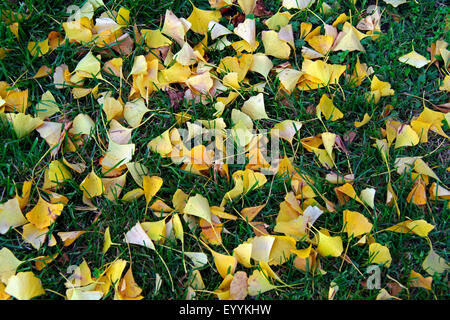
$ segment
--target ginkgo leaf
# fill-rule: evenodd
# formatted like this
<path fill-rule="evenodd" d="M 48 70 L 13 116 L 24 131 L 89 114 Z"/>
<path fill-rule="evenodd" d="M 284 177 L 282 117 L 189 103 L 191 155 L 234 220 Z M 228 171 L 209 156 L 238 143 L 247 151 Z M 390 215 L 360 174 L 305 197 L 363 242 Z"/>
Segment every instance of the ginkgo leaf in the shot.
<path fill-rule="evenodd" d="M 0 204 L 0 234 L 4 234 L 8 232 L 9 229 L 23 225 L 27 223 L 27 219 L 23 215 L 20 206 L 19 199 L 16 197 L 13 198 L 4 203 Z"/>
<path fill-rule="evenodd" d="M 423 56 L 419 54 L 413 50 L 409 53 L 400 57 L 399 60 L 400 62 L 408 64 L 417 68 L 421 68 L 429 63 L 430 61 Z"/>
<path fill-rule="evenodd" d="M 239 271 L 235 273 L 230 285 L 230 299 L 233 300 L 244 300 L 248 293 L 248 281 L 247 274 L 243 271 Z"/>
<path fill-rule="evenodd" d="M 54 223 L 57 217 L 60 216 L 65 204 L 58 203 L 60 204 L 53 204 L 46 201 L 40 197 L 37 204 L 33 208 L 33 209 L 26 214 L 28 221 L 35 225 L 38 229 L 42 229 L 49 226 Z"/>
<path fill-rule="evenodd" d="M 38 229 L 34 224 L 30 223 L 29 223 L 23 226 L 23 228 L 22 237 L 24 241 L 30 244 L 37 250 L 39 250 L 43 244 L 47 236 L 47 234 L 49 230 L 48 228 Z"/>
<path fill-rule="evenodd" d="M 262 39 L 265 50 L 265 55 L 273 56 L 273 57 L 281 59 L 289 59 L 290 53 L 291 53 L 291 49 L 287 42 L 283 40 L 279 39 L 277 32 L 272 30 L 268 31 L 262 31 Z"/>
<path fill-rule="evenodd" d="M 287 9 L 304 9 L 309 7 L 316 1 L 314 0 L 283 0 L 283 1 L 282 5 Z"/>
<path fill-rule="evenodd" d="M 59 112 L 59 107 L 54 97 L 50 91 L 46 91 L 41 97 L 41 98 L 40 102 L 36 105 L 37 116 L 42 119 L 48 118 L 58 112 Z"/>
<path fill-rule="evenodd" d="M 153 176 L 149 177 L 150 176 L 144 176 L 143 179 L 143 184 L 144 194 L 146 199 L 146 203 L 149 204 L 152 199 L 157 193 L 160 189 L 163 183 L 163 179 L 162 178 L 157 176 Z"/>
<path fill-rule="evenodd" d="M 12 127 L 18 138 L 22 138 L 30 134 L 34 130 L 44 123 L 40 118 L 34 118 L 30 115 L 26 115 L 22 113 L 9 113 L 6 114 L 8 121 L 12 123 Z"/>
<path fill-rule="evenodd" d="M 369 114 L 365 113 L 362 121 L 356 121 L 354 122 L 354 126 L 357 128 L 359 128 L 363 126 L 368 123 L 371 119 L 371 116 Z"/>
<path fill-rule="evenodd" d="M 221 17 L 220 11 L 216 10 L 205 10 L 199 9 L 193 5 L 193 10 L 190 15 L 187 19 L 191 24 L 191 30 L 197 33 L 204 34 L 208 33 L 208 26 L 211 21 L 218 21 Z"/>
<path fill-rule="evenodd" d="M 2 282 L 7 285 L 9 279 L 16 274 L 16 271 L 19 265 L 20 265 L 24 262 L 15 257 L 15 255 L 7 248 L 5 247 L 0 250 L 0 283 Z"/>
<path fill-rule="evenodd" d="M 96 174 L 94 171 L 91 171 L 85 178 L 80 185 L 80 188 L 83 192 L 84 197 L 89 198 L 91 198 L 102 195 L 104 191 L 104 187 L 102 181 Z"/>
<path fill-rule="evenodd" d="M 187 214 L 191 215 L 196 216 L 205 220 L 209 223 L 211 224 L 212 223 L 211 218 L 211 210 L 209 204 L 208 199 L 203 196 L 199 194 L 197 194 L 194 196 L 189 198 L 184 208 L 184 213 Z"/>
<path fill-rule="evenodd" d="M 414 146 L 418 144 L 419 142 L 419 138 L 416 132 L 408 125 L 403 125 L 400 129 L 398 133 L 396 138 L 395 147 L 396 149 L 401 147 L 408 146 Z"/>
<path fill-rule="evenodd" d="M 278 123 L 272 128 L 270 133 L 272 137 L 278 137 L 286 140 L 292 143 L 292 140 L 298 131 L 302 127 L 302 123 L 298 121 L 289 120 L 285 120 L 279 123 Z"/>
<path fill-rule="evenodd" d="M 400 5 L 409 2 L 406 0 L 383 0 L 384 2 L 393 6 L 394 7 L 396 7 Z"/>
<path fill-rule="evenodd" d="M 125 235 L 125 242 L 127 243 L 140 245 L 155 250 L 155 247 L 152 241 L 144 230 L 140 223 L 138 223 L 128 231 Z"/>
<path fill-rule="evenodd" d="M 256 72 L 260 74 L 266 78 L 269 74 L 273 67 L 273 64 L 271 60 L 265 54 L 259 53 L 253 54 L 253 58 L 252 63 L 249 69 L 251 71 Z"/>
<path fill-rule="evenodd" d="M 12 276 L 9 280 L 7 285 L 5 289 L 5 292 L 10 295 L 19 300 L 29 300 L 35 297 L 45 294 L 44 288 L 42 286 L 40 279 L 35 276 L 32 271 L 26 272 L 20 272 L 16 275 Z"/>
<path fill-rule="evenodd" d="M 76 67 L 74 71 L 79 77 L 86 78 L 93 78 L 102 79 L 100 72 L 101 70 L 101 66 L 100 62 L 97 57 L 94 56 L 90 50 L 79 62 Z"/>
<path fill-rule="evenodd" d="M 418 273 L 413 270 L 411 270 L 410 275 L 408 281 L 408 286 L 411 287 L 419 287 L 424 288 L 428 290 L 432 290 L 432 282 L 433 278 L 431 277 L 423 277 L 422 275 Z"/>
<path fill-rule="evenodd" d="M 274 289 L 277 287 L 273 285 L 272 285 L 267 278 L 262 272 L 258 270 L 254 270 L 252 274 L 248 278 L 248 294 L 251 296 L 255 296 Z"/>
<path fill-rule="evenodd" d="M 242 107 L 242 112 L 243 112 L 248 115 L 254 120 L 268 119 L 269 118 L 265 110 L 264 100 L 264 96 L 263 93 L 259 93 L 259 94 L 250 98 L 246 101 L 244 103 Z"/>
<path fill-rule="evenodd" d="M 234 29 L 234 33 L 246 41 L 251 47 L 255 47 L 256 45 L 256 27 L 255 20 L 253 19 L 249 19 L 247 18 Z"/>
<path fill-rule="evenodd" d="M 369 221 L 366 217 L 356 211 L 344 210 L 344 230 L 348 235 L 350 237 L 358 237 L 371 231 L 373 225 Z"/>
<path fill-rule="evenodd" d="M 222 277 L 223 278 L 224 278 L 229 274 L 234 274 L 237 264 L 237 259 L 233 256 L 222 254 L 211 250 L 211 252 L 214 258 L 214 262 L 217 270 Z"/>
<path fill-rule="evenodd" d="M 377 189 L 371 188 L 367 188 L 363 190 L 362 190 L 360 194 L 360 199 L 367 205 L 371 208 L 374 209 L 375 206 L 374 201 L 376 190 Z"/>
<path fill-rule="evenodd" d="M 380 244 L 378 243 L 371 243 L 369 247 L 369 263 L 378 264 L 385 265 L 383 266 L 389 267 L 391 264 L 392 260 L 388 247 Z"/>
<path fill-rule="evenodd" d="M 74 244 L 75 240 L 79 238 L 82 234 L 86 233 L 86 231 L 72 231 L 70 232 L 58 232 L 57 234 L 63 242 L 64 246 L 70 246 L 73 242 Z"/>
<path fill-rule="evenodd" d="M 429 232 L 435 228 L 435 227 L 424 220 L 420 219 L 422 220 L 408 220 L 397 224 L 393 226 L 386 229 L 386 230 L 394 232 L 403 233 L 407 233 L 411 232 L 418 235 L 422 237 L 427 237 Z"/>
<path fill-rule="evenodd" d="M 319 231 L 318 234 L 318 244 L 317 249 L 318 253 L 325 257 L 331 256 L 335 257 L 339 257 L 343 251 L 343 249 L 342 240 L 340 236 L 333 236 L 335 237 L 330 236 L 323 231 Z"/>
<path fill-rule="evenodd" d="M 324 94 L 321 98 L 319 103 L 316 108 L 317 112 L 318 112 L 322 113 L 327 121 L 335 121 L 344 117 L 343 113 L 333 104 L 333 101 Z"/>
<path fill-rule="evenodd" d="M 135 281 L 133 275 L 131 265 L 128 270 L 123 277 L 120 282 L 115 293 L 114 300 L 140 300 L 144 298 L 141 294 L 142 290 Z"/>
<path fill-rule="evenodd" d="M 113 243 L 111 239 L 111 236 L 109 227 L 107 227 L 104 233 L 103 251 L 103 254 L 105 254 L 109 249 Z"/>
<path fill-rule="evenodd" d="M 441 257 L 431 248 L 430 251 L 427 256 L 424 260 L 422 264 L 423 269 L 429 274 L 434 277 L 435 273 L 440 274 L 444 273 L 446 270 L 450 269 L 450 265 L 445 259 Z"/>
<path fill-rule="evenodd" d="M 191 260 L 194 267 L 196 268 L 200 268 L 208 264 L 208 258 L 206 254 L 202 252 L 184 252 L 185 255 Z"/>

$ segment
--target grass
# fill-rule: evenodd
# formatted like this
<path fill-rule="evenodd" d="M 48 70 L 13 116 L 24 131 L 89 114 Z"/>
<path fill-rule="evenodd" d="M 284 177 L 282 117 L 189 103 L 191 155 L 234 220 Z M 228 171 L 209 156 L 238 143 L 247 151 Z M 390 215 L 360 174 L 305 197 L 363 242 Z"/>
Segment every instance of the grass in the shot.
<path fill-rule="evenodd" d="M 438 89 L 442 76 L 434 66 L 417 69 L 399 62 L 398 58 L 414 49 L 423 55 L 429 56 L 426 49 L 439 38 L 450 43 L 449 22 L 449 8 L 442 1 L 410 1 L 396 8 L 379 3 L 386 9 L 382 16 L 382 34 L 378 41 L 362 40 L 367 53 L 339 52 L 330 55 L 330 62 L 354 66 L 357 58 L 372 67 L 379 78 L 390 83 L 395 91 L 393 96 L 383 97 L 377 105 L 367 102 L 365 96 L 370 87 L 368 80 L 356 89 L 343 82 L 340 93 L 330 87 L 309 91 L 297 91 L 289 97 L 278 93 L 277 82 L 267 88 L 266 111 L 275 120 L 293 119 L 303 121 L 300 138 L 321 134 L 324 128 L 307 107 L 317 105 L 323 93 L 335 94 L 334 103 L 346 115 L 339 121 L 326 123 L 328 130 L 342 136 L 354 131 L 357 138 L 348 146 L 349 156 L 337 151 L 336 164 L 341 171 L 348 173 L 350 167 L 355 176 L 355 188 L 359 191 L 367 187 L 376 187 L 376 217 L 371 217 L 376 232 L 399 222 L 394 209 L 384 204 L 388 179 L 385 165 L 373 143 L 373 138 L 381 138 L 380 128 L 384 128 L 386 118 L 381 117 L 384 105 L 391 104 L 395 107 L 389 117 L 408 123 L 423 110 L 423 97 L 436 106 L 448 102 L 450 96 Z M 48 291 L 38 299 L 63 299 L 68 267 L 87 261 L 94 276 L 99 275 L 105 264 L 119 257 L 133 262 L 133 274 L 146 299 L 184 299 L 193 268 L 184 273 L 180 244 L 169 240 L 155 248 L 167 264 L 175 285 L 173 292 L 167 270 L 157 255 L 146 248 L 124 244 L 124 233 L 139 221 L 156 220 L 157 213 L 145 215 L 145 201 L 136 200 L 128 204 L 109 201 L 102 197 L 95 199 L 98 211 L 80 211 L 82 192 L 79 187 L 86 174 L 76 174 L 58 191 L 70 200 L 57 222 L 50 227 L 51 232 L 87 230 L 72 246 L 64 247 L 60 242 L 54 247 L 43 246 L 38 252 L 22 241 L 19 233 L 13 230 L 0 237 L 0 247 L 7 247 L 21 260 L 59 253 L 58 259 L 39 272 L 31 261 L 22 264 L 17 271 L 34 271 Z M 39 58 L 33 58 L 26 49 L 27 41 L 43 40 L 53 30 L 63 33 L 60 23 L 68 18 L 66 7 L 72 3 L 64 0 L 42 1 L 27 0 L 22 2 L 1 2 L 0 11 L 31 12 L 29 19 L 20 22 L 18 42 L 5 23 L 0 24 L 0 47 L 13 49 L 0 63 L 0 81 L 15 82 L 19 89 L 28 88 L 32 106 L 29 113 L 33 114 L 36 103 L 47 89 L 55 96 L 64 117 L 72 120 L 78 113 L 88 113 L 96 123 L 99 136 L 105 140 L 107 128 L 101 117 L 101 108 L 91 95 L 74 101 L 69 89 L 56 90 L 51 77 L 35 80 L 31 78 L 43 63 L 53 69 L 64 62 L 72 71 L 85 52 L 79 45 L 64 43 L 52 53 Z M 222 177 L 215 182 L 184 171 L 146 148 L 146 143 L 176 123 L 174 113 L 187 110 L 197 119 L 212 119 L 213 105 L 189 105 L 185 102 L 173 108 L 166 93 L 160 92 L 151 97 L 152 120 L 133 131 L 132 140 L 137 146 L 133 161 L 141 161 L 149 170 L 151 175 L 163 176 L 164 184 L 157 196 L 169 203 L 177 188 L 193 195 L 199 193 L 207 197 L 211 205 L 219 205 L 223 195 L 233 187 L 233 183 Z M 356 266 L 345 263 L 340 271 L 341 258 L 321 258 L 322 267 L 328 273 L 314 277 L 295 268 L 292 259 L 275 270 L 284 282 L 293 286 L 262 294 L 255 299 L 326 299 L 332 280 L 340 287 L 334 299 L 375 299 L 379 290 L 367 290 L 361 283 L 367 275 L 362 276 L 368 265 L 368 248 L 351 245 L 347 253 Z M 0 122 L 0 204 L 15 196 L 15 188 L 31 177 L 35 167 L 35 182 L 42 185 L 44 170 L 51 160 L 49 156 L 43 157 L 49 147 L 37 132 L 18 140 L 10 126 Z M 414 270 L 425 275 L 421 265 L 429 250 L 428 241 L 413 235 L 384 232 L 376 234 L 376 241 L 388 246 L 393 260 L 390 268 L 382 268 L 382 287 L 387 289 L 394 280 L 406 286 L 410 271 Z M 424 219 L 435 226 L 429 237 L 435 251 L 448 261 L 448 202 L 441 201 L 420 207 L 405 201 L 413 185 L 410 173 L 400 174 L 392 173 L 392 184 L 397 195 L 402 218 Z M 180 17 L 188 17 L 192 8 L 188 1 L 124 0 L 119 5 L 130 9 L 132 20 L 141 28 L 157 28 L 167 8 Z M 429 142 L 410 147 L 390 150 L 391 167 L 396 156 L 422 156 L 445 185 L 449 185 L 448 165 L 450 157 L 448 140 L 430 132 Z M 333 202 L 337 202 L 334 186 L 324 180 L 327 170 L 319 166 L 312 153 L 308 153 L 300 146 L 295 157 L 295 165 L 312 177 L 319 191 Z M 276 216 L 290 183 L 275 177 L 267 205 L 260 214 L 259 220 L 269 224 L 268 230 L 273 230 Z M 412 287 L 397 294 L 400 299 L 449 299 L 447 274 L 434 276 L 432 291 Z M 227 221 L 224 226 L 230 232 L 223 235 L 223 245 L 230 251 L 255 233 L 245 220 Z M 226 207 L 226 211 L 233 214 L 243 208 L 263 204 L 268 197 L 271 183 L 267 183 L 264 187 L 251 192 Z M 101 176 L 97 160 L 104 154 L 94 139 L 89 139 L 78 151 L 79 159 L 68 153 L 68 160 L 84 161 Z M 342 229 L 342 210 L 363 210 L 353 200 L 338 208 L 336 213 L 324 213 L 314 225 L 324 227 L 335 233 Z M 313 11 L 330 25 L 341 12 L 356 14 L 351 1 L 339 1 L 339 7 L 326 16 L 313 6 Z M 212 265 L 200 271 L 208 291 L 217 289 L 222 279 Z M 200 231 L 185 235 L 185 248 L 189 251 L 206 251 L 198 240 Z M 316 16 L 306 11 L 295 16 L 291 21 L 295 31 L 305 21 L 320 24 Z M 102 255 L 103 233 L 109 226 L 113 242 L 118 244 Z M 353 126 L 353 121 L 362 119 L 364 113 L 373 114 L 372 121 L 359 130 Z M 239 98 L 222 114 L 227 124 L 231 126 L 230 109 L 241 107 L 244 99 Z M 131 70 L 134 55 L 144 54 L 144 48 L 138 48 L 124 63 L 124 75 Z M 232 52 L 224 50 L 208 54 L 215 63 Z M 265 1 L 267 9 L 277 12 L 281 1 Z M 123 193 L 138 187 L 129 175 Z M 358 12 L 367 7 L 371 1 L 361 0 L 355 5 Z M 301 66 L 301 40 L 296 40 L 297 62 Z M 198 291 L 198 299 L 215 299 L 214 295 Z M 107 8 L 118 9 L 119 1 L 104 1 Z M 161 290 L 154 292 L 157 274 L 162 277 Z M 257 122 L 260 129 L 270 128 L 275 122 Z M 37 189 L 33 188 L 29 210 L 38 196 Z M 208 8 L 208 1 L 193 1 L 199 8 Z M 284 145 L 287 155 L 295 156 L 289 145 Z M 107 78 L 113 85 L 119 86 L 118 78 Z M 245 168 L 241 164 L 229 171 Z M 299 242 L 299 248 L 306 247 L 306 243 Z M 101 82 L 102 91 L 109 88 Z M 342 233 L 345 248 L 347 237 Z M 93 79 L 92 87 L 100 81 Z M 251 271 L 239 266 L 239 270 Z"/>

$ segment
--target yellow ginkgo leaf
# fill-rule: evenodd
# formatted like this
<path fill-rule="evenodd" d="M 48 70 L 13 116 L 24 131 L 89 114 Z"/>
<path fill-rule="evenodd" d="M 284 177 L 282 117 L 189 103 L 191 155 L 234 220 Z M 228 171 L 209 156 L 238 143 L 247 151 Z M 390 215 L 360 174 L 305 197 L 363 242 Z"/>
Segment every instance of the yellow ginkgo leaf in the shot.
<path fill-rule="evenodd" d="M 400 5 L 409 2 L 406 0 L 383 0 L 384 2 L 393 6 L 394 7 L 396 7 Z"/>
<path fill-rule="evenodd" d="M 262 39 L 265 50 L 265 55 L 273 56 L 273 57 L 281 59 L 289 59 L 290 53 L 291 53 L 291 49 L 287 42 L 283 40 L 279 39 L 277 32 L 272 30 L 268 31 L 262 31 Z"/>
<path fill-rule="evenodd" d="M 191 30 L 197 33 L 202 34 L 207 34 L 210 21 L 218 21 L 221 17 L 220 11 L 216 10 L 205 10 L 199 9 L 193 5 L 193 10 L 190 15 L 187 19 L 191 24 Z"/>
<path fill-rule="evenodd" d="M 184 241 L 184 235 L 183 226 L 180 218 L 178 214 L 174 214 L 172 218 L 173 229 L 174 231 L 175 237 L 181 241 L 183 245 Z"/>
<path fill-rule="evenodd" d="M 219 253 L 211 250 L 211 252 L 214 258 L 214 262 L 217 270 L 222 277 L 223 278 L 224 278 L 229 274 L 234 274 L 237 265 L 237 261 L 236 257 Z"/>
<path fill-rule="evenodd" d="M 194 267 L 195 268 L 200 268 L 208 264 L 208 258 L 206 254 L 202 252 L 184 252 L 185 255 L 191 260 Z"/>
<path fill-rule="evenodd" d="M 162 34 L 161 30 L 157 29 L 155 30 L 145 29 L 141 29 L 140 31 L 142 36 L 145 38 L 145 42 L 148 47 L 152 49 L 153 48 L 158 48 L 166 46 L 170 46 L 173 42 Z"/>
<path fill-rule="evenodd" d="M 84 197 L 89 199 L 98 196 L 102 195 L 104 191 L 104 187 L 102 181 L 96 174 L 94 171 L 91 171 L 85 178 L 81 184 L 80 183 L 80 188 L 83 192 Z"/>
<path fill-rule="evenodd" d="M 142 222 L 141 225 L 143 229 L 153 242 L 158 242 L 162 240 L 166 237 L 166 223 L 165 219 L 162 219 L 158 221 L 146 222 Z"/>
<path fill-rule="evenodd" d="M 54 223 L 54 222 L 61 213 L 65 205 L 61 203 L 55 204 L 49 203 L 40 197 L 37 203 L 33 209 L 26 214 L 28 221 L 34 225 L 39 229 L 42 229 L 47 227 Z"/>
<path fill-rule="evenodd" d="M 252 243 L 242 243 L 233 250 L 233 256 L 235 256 L 238 262 L 244 266 L 244 267 L 249 268 L 252 266 L 251 261 L 252 251 L 252 247 L 253 247 Z"/>
<path fill-rule="evenodd" d="M 371 243 L 369 247 L 369 263 L 378 264 L 385 265 L 383 266 L 389 267 L 391 264 L 392 259 L 389 250 L 387 246 L 382 245 L 378 243 Z"/>
<path fill-rule="evenodd" d="M 421 68 L 429 63 L 430 61 L 423 56 L 419 54 L 413 50 L 409 53 L 400 57 L 399 60 L 400 62 L 408 64 L 417 68 Z"/>
<path fill-rule="evenodd" d="M 218 38 L 232 33 L 232 31 L 231 31 L 219 23 L 213 20 L 211 20 L 208 24 L 208 31 L 209 31 L 211 35 L 211 39 L 214 40 Z"/>
<path fill-rule="evenodd" d="M 6 234 L 10 228 L 18 227 L 27 223 L 26 219 L 23 215 L 20 207 L 19 198 L 15 197 L 9 200 L 4 203 L 0 204 L 0 234 Z"/>
<path fill-rule="evenodd" d="M 234 33 L 243 39 L 253 48 L 256 46 L 256 27 L 255 20 L 253 19 L 249 19 L 247 18 L 234 29 Z"/>
<path fill-rule="evenodd" d="M 274 289 L 277 287 L 273 285 L 272 285 L 267 278 L 262 272 L 258 270 L 254 270 L 252 274 L 248 279 L 248 294 L 251 296 L 255 296 Z"/>
<path fill-rule="evenodd" d="M 324 94 L 323 94 L 321 98 L 319 103 L 316 108 L 316 111 L 321 113 L 325 118 L 325 120 L 330 121 L 335 121 L 344 117 L 343 113 L 333 104 L 333 101 Z"/>
<path fill-rule="evenodd" d="M 263 93 L 259 93 L 259 94 L 250 98 L 246 101 L 244 103 L 242 107 L 242 112 L 243 112 L 248 115 L 254 120 L 268 119 L 269 118 L 265 110 L 264 100 L 264 96 Z"/>
<path fill-rule="evenodd" d="M 332 51 L 358 51 L 365 52 L 364 48 L 360 42 L 359 33 L 354 27 L 348 27 L 339 33 L 335 40 L 335 44 Z M 348 24 L 348 22 L 345 23 Z"/>
<path fill-rule="evenodd" d="M 131 102 L 127 102 L 124 107 L 123 111 L 124 117 L 130 126 L 131 125 L 132 127 L 136 127 L 140 125 L 143 117 L 149 110 L 145 105 L 145 101 L 141 98 Z"/>
<path fill-rule="evenodd" d="M 37 250 L 39 250 L 43 244 L 46 238 L 49 231 L 49 228 L 39 229 L 34 225 L 35 224 L 29 223 L 23 226 L 23 228 L 22 237 L 24 241 L 30 244 Z"/>
<path fill-rule="evenodd" d="M 401 147 L 408 146 L 414 146 L 418 144 L 419 142 L 419 138 L 416 132 L 408 125 L 403 125 L 400 129 L 397 134 L 395 145 L 396 149 Z"/>
<path fill-rule="evenodd" d="M 326 230 L 323 230 L 318 232 L 318 243 L 317 250 L 319 254 L 325 257 L 331 256 L 335 257 L 339 257 L 343 251 L 343 249 L 342 240 L 340 236 L 335 236 L 333 237 L 328 235 Z"/>
<path fill-rule="evenodd" d="M 15 275 L 17 269 L 19 265 L 23 263 L 24 262 L 18 259 L 14 256 L 14 254 L 7 248 L 5 247 L 0 250 L 0 283 L 2 282 L 5 284 L 7 284 L 10 277 Z"/>
<path fill-rule="evenodd" d="M 357 211 L 344 210 L 344 232 L 348 232 L 347 233 L 349 237 L 358 237 L 371 231 L 373 225 L 369 221 L 365 216 L 360 213 L 356 212 Z"/>
<path fill-rule="evenodd" d="M 419 287 L 424 288 L 428 290 L 432 290 L 432 284 L 433 278 L 431 277 L 424 277 L 420 274 L 416 272 L 413 270 L 411 270 L 410 275 L 408 281 L 408 286 L 411 287 Z"/>
<path fill-rule="evenodd" d="M 114 300 L 140 300 L 144 298 L 141 294 L 143 290 L 138 286 L 133 277 L 131 265 L 128 270 L 123 277 L 119 283 L 119 286 L 116 288 L 115 293 Z"/>
<path fill-rule="evenodd" d="M 113 243 L 111 239 L 111 236 L 109 227 L 107 227 L 104 233 L 104 239 L 103 246 L 103 250 L 102 251 L 104 255 L 109 249 Z"/>
<path fill-rule="evenodd" d="M 54 97 L 50 91 L 46 91 L 41 97 L 41 101 L 37 104 L 36 108 L 37 116 L 42 119 L 48 118 L 49 117 L 58 112 L 59 112 L 59 107 Z"/>
<path fill-rule="evenodd" d="M 43 124 L 42 119 L 38 118 L 34 118 L 30 115 L 27 115 L 23 113 L 6 113 L 7 120 L 12 123 L 12 127 L 18 138 L 22 138 L 30 134 L 34 130 L 38 127 Z"/>
<path fill-rule="evenodd" d="M 339 202 L 343 204 L 347 201 L 347 197 L 351 198 L 360 203 L 363 204 L 363 203 L 356 193 L 356 192 L 353 187 L 350 183 L 345 183 L 344 185 L 335 188 L 335 191 L 337 195 Z"/>
<path fill-rule="evenodd" d="M 375 206 L 374 201 L 376 190 L 377 189 L 371 188 L 367 188 L 363 190 L 362 190 L 360 194 L 360 199 L 367 205 L 371 208 L 374 209 Z"/>
<path fill-rule="evenodd" d="M 441 257 L 431 248 L 429 253 L 422 263 L 422 266 L 425 271 L 432 276 L 436 275 L 435 274 L 435 273 L 440 274 L 444 273 L 446 270 L 450 269 L 450 265 L 445 259 Z"/>
<path fill-rule="evenodd" d="M 79 77 L 84 78 L 93 78 L 102 79 L 100 72 L 101 70 L 101 65 L 99 60 L 93 55 L 91 51 L 83 57 L 77 65 L 74 71 Z"/>
<path fill-rule="evenodd" d="M 435 228 L 435 227 L 424 220 L 420 219 L 422 220 L 410 220 L 404 221 L 386 229 L 384 230 L 400 233 L 410 233 L 410 232 L 418 235 L 422 237 L 427 237 L 429 232 Z"/>
<path fill-rule="evenodd" d="M 68 232 L 58 232 L 57 234 L 63 242 L 64 246 L 70 246 L 73 242 L 74 244 L 75 240 L 83 234 L 87 232 L 85 231 L 72 231 Z"/>
<path fill-rule="evenodd" d="M 259 53 L 257 53 L 253 55 L 253 57 L 252 64 L 249 69 L 251 71 L 256 72 L 262 75 L 266 78 L 273 67 L 273 64 L 271 60 L 265 54 Z"/>
<path fill-rule="evenodd" d="M 373 97 L 375 103 L 378 103 L 381 97 L 386 96 L 394 95 L 394 91 L 395 90 L 391 89 L 391 85 L 387 82 L 380 81 L 375 75 L 372 80 L 371 87 L 371 93 L 368 97 L 369 99 Z"/>
<path fill-rule="evenodd" d="M 278 77 L 283 87 L 283 89 L 290 93 L 294 90 L 296 86 L 298 81 L 302 75 L 303 73 L 300 71 L 294 69 L 286 68 L 284 69 L 278 73 Z"/>
<path fill-rule="evenodd" d="M 311 6 L 315 1 L 316 0 L 283 0 L 282 6 L 286 8 L 287 9 L 305 9 Z"/>
<path fill-rule="evenodd" d="M 211 210 L 209 204 L 208 199 L 203 196 L 199 194 L 194 195 L 196 196 L 189 197 L 189 198 L 184 208 L 184 213 L 186 214 L 195 216 L 201 218 L 205 220 L 211 224 L 212 223 L 211 216 Z"/>
<path fill-rule="evenodd" d="M 292 250 L 296 248 L 296 241 L 293 237 L 287 236 L 275 236 L 275 240 L 272 246 L 270 253 L 268 264 L 271 265 L 279 265 L 283 264 L 289 260 Z"/>
<path fill-rule="evenodd" d="M 359 128 L 363 126 L 368 123 L 371 119 L 371 116 L 369 114 L 365 113 L 362 121 L 356 121 L 354 122 L 354 126 L 357 128 Z"/>
<path fill-rule="evenodd" d="M 19 300 L 29 300 L 35 297 L 45 294 L 44 288 L 42 286 L 40 279 L 35 276 L 32 271 L 26 272 L 20 272 L 16 275 L 12 276 L 9 280 L 7 285 L 5 289 L 5 292 L 10 295 Z"/>
<path fill-rule="evenodd" d="M 160 189 L 163 183 L 163 179 L 161 177 L 155 176 L 144 176 L 143 179 L 143 187 L 147 205 L 149 204 L 152 199 L 157 193 Z"/>
<path fill-rule="evenodd" d="M 125 242 L 127 243 L 139 245 L 144 246 L 153 250 L 155 250 L 155 246 L 150 238 L 144 230 L 140 223 L 137 223 L 134 227 L 129 230 L 125 235 Z"/>
<path fill-rule="evenodd" d="M 276 137 L 284 139 L 289 142 L 292 143 L 292 141 L 296 134 L 300 129 L 302 127 L 302 123 L 298 121 L 289 120 L 285 120 L 279 123 L 278 123 L 271 129 L 270 133 L 272 137 Z"/>

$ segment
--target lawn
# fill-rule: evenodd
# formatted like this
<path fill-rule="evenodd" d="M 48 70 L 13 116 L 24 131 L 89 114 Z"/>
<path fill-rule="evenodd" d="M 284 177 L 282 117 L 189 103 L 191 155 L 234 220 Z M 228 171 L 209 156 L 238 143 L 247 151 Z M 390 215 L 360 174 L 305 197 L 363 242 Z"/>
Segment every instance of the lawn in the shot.
<path fill-rule="evenodd" d="M 139 0 L 37 1 L 2 1 L 0 10 L 0 299 L 258 299 L 263 300 L 448 299 L 448 242 L 450 150 L 449 146 L 450 38 L 450 9 L 444 1 L 369 1 L 365 0 L 315 1 L 307 8 L 295 9 L 295 1 L 268 0 L 248 1 L 171 1 Z M 256 132 L 279 144 L 279 156 L 275 158 L 258 146 Z M 218 158 L 222 137 L 235 152 Z M 217 135 L 213 141 L 204 138 L 212 131 Z M 193 8 L 208 10 L 192 16 Z"/>

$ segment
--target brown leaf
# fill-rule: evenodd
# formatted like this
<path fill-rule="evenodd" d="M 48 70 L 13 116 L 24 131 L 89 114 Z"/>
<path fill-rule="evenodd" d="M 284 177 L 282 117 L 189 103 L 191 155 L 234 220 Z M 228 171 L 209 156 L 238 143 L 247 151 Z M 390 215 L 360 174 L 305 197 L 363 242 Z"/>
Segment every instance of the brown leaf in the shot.
<path fill-rule="evenodd" d="M 257 17 L 272 15 L 272 12 L 266 8 L 264 0 L 257 0 L 256 5 L 254 12 L 254 15 Z"/>
<path fill-rule="evenodd" d="M 134 43 L 132 39 L 128 33 L 126 33 L 119 37 L 115 43 L 111 45 L 111 48 L 121 55 L 126 55 L 128 56 L 132 52 L 134 47 Z"/>
<path fill-rule="evenodd" d="M 348 155 L 349 154 L 350 154 L 349 150 L 347 149 L 346 144 L 340 136 L 341 135 L 336 135 L 336 139 L 335 142 L 338 149 Z"/>
<path fill-rule="evenodd" d="M 356 132 L 352 131 L 350 131 L 346 133 L 343 137 L 344 142 L 348 145 L 352 144 L 352 143 L 356 137 L 357 136 Z"/>
<path fill-rule="evenodd" d="M 175 112 L 178 108 L 180 103 L 180 101 L 182 101 L 184 97 L 184 93 L 183 91 L 172 88 L 169 88 L 167 91 L 170 101 L 170 105 L 174 108 Z"/>
<path fill-rule="evenodd" d="M 239 271 L 234 274 L 234 277 L 230 285 L 230 300 L 244 300 L 246 297 L 248 293 L 247 289 L 248 285 L 248 279 L 247 274 L 243 271 Z"/>

